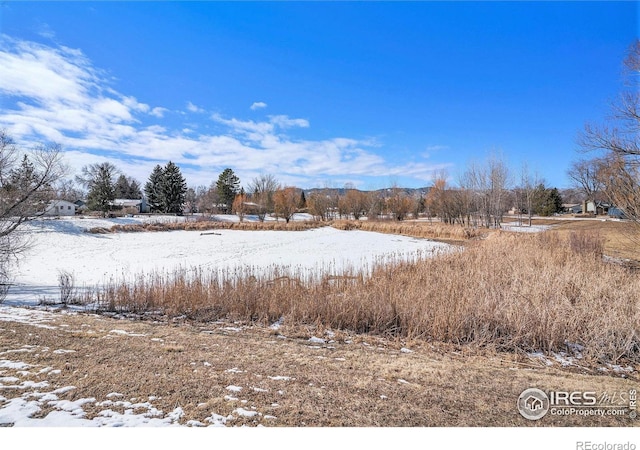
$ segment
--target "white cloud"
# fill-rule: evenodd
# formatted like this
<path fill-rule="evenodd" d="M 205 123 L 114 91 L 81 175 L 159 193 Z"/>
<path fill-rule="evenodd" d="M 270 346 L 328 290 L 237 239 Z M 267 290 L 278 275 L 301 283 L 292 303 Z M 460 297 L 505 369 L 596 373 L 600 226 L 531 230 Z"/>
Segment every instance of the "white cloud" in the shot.
<path fill-rule="evenodd" d="M 0 41 L 0 94 L 6 99 L 0 106 L 0 121 L 19 142 L 27 144 L 42 140 L 60 142 L 71 160 L 74 168 L 106 158 L 141 181 L 145 180 L 155 164 L 170 160 L 185 165 L 184 172 L 190 184 L 209 184 L 219 169 L 232 166 L 242 179 L 261 173 L 272 173 L 281 179 L 303 186 L 320 179 L 352 179 L 359 176 L 410 176 L 427 179 L 435 167 L 430 165 L 389 161 L 371 150 L 380 146 L 380 142 L 339 137 L 319 140 L 293 138 L 283 133 L 292 129 L 306 129 L 310 127 L 309 120 L 281 115 L 270 116 L 264 121 L 245 120 L 214 114 L 210 118 L 225 130 L 214 133 L 205 133 L 206 126 L 185 122 L 173 130 L 150 122 L 152 117 L 161 118 L 168 110 L 138 101 L 134 96 L 122 94 L 111 88 L 106 78 L 80 51 L 62 47 L 52 47 L 3 37 Z M 187 101 L 187 111 L 201 113 L 205 110 Z M 251 106 L 266 107 L 261 101 Z"/>
<path fill-rule="evenodd" d="M 268 105 L 266 103 L 262 102 L 254 102 L 250 107 L 251 110 L 256 110 L 266 108 Z"/>
<path fill-rule="evenodd" d="M 165 112 L 170 111 L 166 108 L 160 107 L 154 107 L 149 113 L 149 114 L 155 117 L 161 118 L 164 117 Z"/>
<path fill-rule="evenodd" d="M 203 113 L 206 111 L 202 108 L 201 108 L 189 101 L 187 104 L 187 110 L 194 113 Z"/>
<path fill-rule="evenodd" d="M 279 115 L 275 116 L 269 116 L 270 122 L 271 123 L 280 127 L 281 128 L 288 128 L 295 127 L 308 128 L 309 124 L 308 120 L 304 119 L 291 119 L 285 115 Z"/>

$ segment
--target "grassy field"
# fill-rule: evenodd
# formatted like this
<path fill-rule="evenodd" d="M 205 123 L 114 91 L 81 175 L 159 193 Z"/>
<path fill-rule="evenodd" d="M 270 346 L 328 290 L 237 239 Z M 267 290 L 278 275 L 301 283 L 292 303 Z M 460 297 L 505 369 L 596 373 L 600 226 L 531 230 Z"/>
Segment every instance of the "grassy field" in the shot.
<path fill-rule="evenodd" d="M 192 420 L 202 421 L 214 412 L 226 417 L 239 407 L 259 411 L 261 415 L 253 418 L 237 417 L 229 425 L 362 427 L 557 426 L 629 426 L 635 423 L 629 419 L 617 417 L 557 417 L 549 414 L 540 421 L 532 422 L 521 417 L 516 408 L 516 400 L 523 390 L 532 387 L 573 391 L 625 392 L 638 386 L 638 378 L 602 375 L 588 368 L 563 369 L 557 364 L 550 368 L 538 359 L 515 353 L 498 353 L 471 347 L 377 338 L 336 332 L 331 341 L 317 329 L 284 326 L 277 333 L 268 328 L 241 326 L 237 323 L 167 324 L 122 320 L 100 316 L 58 314 L 46 328 L 24 323 L 1 323 L 0 348 L 14 351 L 30 344 L 32 351 L 9 355 L 35 367 L 26 378 L 17 374 L 18 370 L 4 370 L 3 377 L 20 376 L 21 380 L 37 382 L 48 379 L 50 390 L 72 385 L 77 388 L 60 396 L 69 400 L 92 397 L 100 401 L 116 390 L 125 399 L 144 399 L 154 395 L 154 406 L 167 412 L 180 405 L 185 413 L 182 423 Z M 90 419 L 104 408 L 85 403 L 86 418 Z M 62 369 L 58 375 L 38 374 L 38 368 Z M 308 340 L 313 335 L 324 337 L 328 343 L 320 344 Z M 229 385 L 241 387 L 242 391 L 229 396 Z M 16 390 L 0 390 L 0 395 L 12 397 Z M 37 417 L 44 417 L 50 410 L 44 408 Z"/>
<path fill-rule="evenodd" d="M 612 220 L 605 217 L 594 219 L 565 218 L 563 217 L 561 221 L 556 218 L 549 218 L 545 219 L 537 218 L 532 220 L 532 225 L 545 225 L 549 226 L 563 236 L 573 232 L 587 232 L 598 233 L 604 238 L 605 254 L 613 258 L 628 259 L 640 263 L 640 227 L 631 222 Z M 516 221 L 513 217 L 506 219 L 510 222 Z"/>

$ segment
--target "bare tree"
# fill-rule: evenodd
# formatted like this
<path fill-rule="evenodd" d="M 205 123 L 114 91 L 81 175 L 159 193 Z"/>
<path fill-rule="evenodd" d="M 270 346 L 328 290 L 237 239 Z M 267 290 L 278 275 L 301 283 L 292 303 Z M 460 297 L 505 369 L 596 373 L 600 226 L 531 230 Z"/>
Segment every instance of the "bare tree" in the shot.
<path fill-rule="evenodd" d="M 394 219 L 400 221 L 405 219 L 412 208 L 412 204 L 411 200 L 405 192 L 400 188 L 394 185 L 391 189 L 391 195 L 387 198 L 386 205 L 388 209 L 393 215 Z"/>
<path fill-rule="evenodd" d="M 62 162 L 61 146 L 57 144 L 51 144 L 47 146 L 38 146 L 29 152 L 21 152 L 13 140 L 5 130 L 0 130 L 0 282 L 1 286 L 7 286 L 10 266 L 19 254 L 28 247 L 28 243 L 20 230 L 21 225 L 34 218 L 44 214 L 49 201 L 55 197 L 54 185 L 65 175 L 66 168 Z"/>
<path fill-rule="evenodd" d="M 463 177 L 467 186 L 472 192 L 473 200 L 478 218 L 485 227 L 500 227 L 504 213 L 508 210 L 510 178 L 509 171 L 504 161 L 496 155 L 491 155 L 484 165 L 479 165 L 473 164 L 468 168 Z"/>
<path fill-rule="evenodd" d="M 624 61 L 624 73 L 626 77 L 626 87 L 612 106 L 612 112 L 602 125 L 587 124 L 578 141 L 582 149 L 589 151 L 600 151 L 604 155 L 601 161 L 604 162 L 600 179 L 603 183 L 603 191 L 612 202 L 629 218 L 640 226 L 640 172 L 640 93 L 638 87 L 640 76 L 640 39 L 636 39 L 629 49 L 628 55 Z"/>
<path fill-rule="evenodd" d="M 369 211 L 370 205 L 370 196 L 365 192 L 360 191 L 356 189 L 349 189 L 339 202 L 339 210 L 343 210 L 346 215 L 352 216 L 355 220 L 359 220 L 363 216 Z"/>
<path fill-rule="evenodd" d="M 241 189 L 240 193 L 236 196 L 233 202 L 232 207 L 232 212 L 238 216 L 240 222 L 243 222 L 245 216 L 247 212 L 247 197 L 245 193 L 244 194 L 244 189 Z"/>
<path fill-rule="evenodd" d="M 293 187 L 285 187 L 274 192 L 274 205 L 276 216 L 284 218 L 286 223 L 288 223 L 297 209 L 299 202 L 300 196 L 297 188 Z"/>
<path fill-rule="evenodd" d="M 602 178 L 599 174 L 602 167 L 602 162 L 597 159 L 581 159 L 572 163 L 567 173 L 568 177 L 572 180 L 574 187 L 584 194 L 586 201 L 593 201 L 594 206 L 602 189 Z M 587 211 L 583 211 L 585 214 Z"/>
<path fill-rule="evenodd" d="M 537 173 L 531 174 L 526 163 L 524 163 L 521 169 L 520 180 L 520 185 L 515 189 L 516 199 L 516 203 L 519 210 L 519 216 L 521 216 L 521 210 L 525 209 L 528 219 L 528 225 L 532 226 L 532 220 L 536 187 L 540 184 L 544 182 Z"/>
<path fill-rule="evenodd" d="M 256 204 L 256 210 L 259 221 L 264 221 L 267 214 L 273 212 L 274 200 L 273 198 L 274 194 L 280 187 L 279 183 L 273 175 L 269 174 L 262 174 L 252 180 L 248 187 L 248 194 L 251 196 L 252 202 Z"/>
<path fill-rule="evenodd" d="M 325 189 L 314 192 L 308 196 L 307 201 L 309 212 L 318 220 L 325 221 L 330 219 L 333 201 L 328 190 Z"/>

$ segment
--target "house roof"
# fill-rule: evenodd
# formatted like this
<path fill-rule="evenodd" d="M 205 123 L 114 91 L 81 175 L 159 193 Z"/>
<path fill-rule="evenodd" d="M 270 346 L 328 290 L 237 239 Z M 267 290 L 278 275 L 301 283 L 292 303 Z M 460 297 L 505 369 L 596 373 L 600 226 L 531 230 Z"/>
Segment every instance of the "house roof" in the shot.
<path fill-rule="evenodd" d="M 62 205 L 67 206 L 72 206 L 76 207 L 77 205 L 74 203 L 65 200 L 61 200 L 59 199 L 57 200 L 50 200 L 48 204 L 48 206 L 58 206 Z"/>
<path fill-rule="evenodd" d="M 135 207 L 139 206 L 142 202 L 142 199 L 116 199 L 109 203 L 111 203 L 111 205 L 116 206 L 131 207 Z"/>

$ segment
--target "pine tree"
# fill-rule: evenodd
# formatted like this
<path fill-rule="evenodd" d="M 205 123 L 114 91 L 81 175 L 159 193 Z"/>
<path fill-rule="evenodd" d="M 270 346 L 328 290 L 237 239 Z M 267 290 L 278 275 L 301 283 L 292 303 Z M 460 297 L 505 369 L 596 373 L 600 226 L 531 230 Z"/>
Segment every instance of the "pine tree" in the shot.
<path fill-rule="evenodd" d="M 118 178 L 115 184 L 115 192 L 116 198 L 131 199 L 137 199 L 141 198 L 140 186 L 138 182 L 132 178 L 121 174 Z"/>
<path fill-rule="evenodd" d="M 116 167 L 109 163 L 102 163 L 92 167 L 93 177 L 88 184 L 89 190 L 87 198 L 87 206 L 92 210 L 100 211 L 106 216 L 115 197 L 115 189 L 113 180 L 113 176 L 116 171 Z"/>
<path fill-rule="evenodd" d="M 231 211 L 233 202 L 240 189 L 240 181 L 231 168 L 226 168 L 219 176 L 216 186 L 217 188 L 220 201 L 225 204 L 226 209 L 225 212 L 227 213 Z"/>
<path fill-rule="evenodd" d="M 125 175 L 121 174 L 118 178 L 115 184 L 115 194 L 116 198 L 124 199 L 128 198 L 129 188 L 129 183 Z"/>
<path fill-rule="evenodd" d="M 306 208 L 307 206 L 306 197 L 303 189 L 301 192 L 300 201 L 298 207 L 301 210 Z"/>
<path fill-rule="evenodd" d="M 161 212 L 163 204 L 163 194 L 162 190 L 164 174 L 164 170 L 160 165 L 156 165 L 153 170 L 146 184 L 144 189 L 148 204 L 152 212 Z"/>
<path fill-rule="evenodd" d="M 169 161 L 163 170 L 162 189 L 162 199 L 161 201 L 163 212 L 181 215 L 183 211 L 187 189 L 186 181 L 177 165 L 170 161 Z"/>

